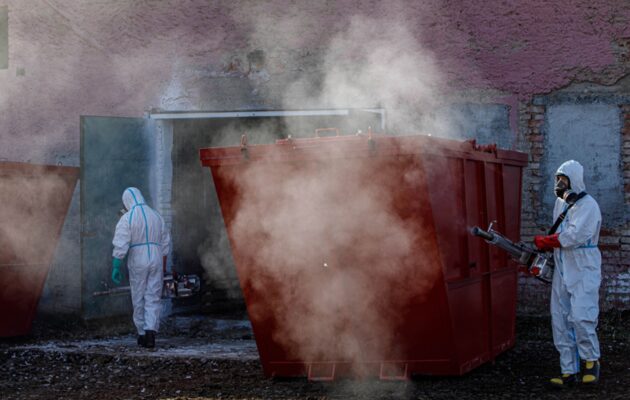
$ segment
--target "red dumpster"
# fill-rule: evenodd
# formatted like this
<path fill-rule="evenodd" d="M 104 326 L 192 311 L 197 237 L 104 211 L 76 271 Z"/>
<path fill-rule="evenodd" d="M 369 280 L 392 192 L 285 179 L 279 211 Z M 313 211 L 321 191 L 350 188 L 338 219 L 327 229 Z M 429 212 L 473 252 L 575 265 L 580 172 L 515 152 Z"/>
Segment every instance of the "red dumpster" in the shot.
<path fill-rule="evenodd" d="M 270 376 L 305 376 L 313 380 L 331 380 L 338 377 L 378 376 L 382 379 L 405 379 L 413 374 L 460 375 L 489 360 L 514 345 L 517 277 L 517 267 L 504 254 L 469 234 L 471 226 L 486 226 L 492 220 L 509 238 L 519 238 L 521 175 L 528 158 L 524 153 L 477 146 L 474 141 L 465 142 L 422 136 L 374 136 L 370 135 L 286 140 L 274 144 L 200 149 L 201 164 L 210 167 L 265 375 Z"/>
<path fill-rule="evenodd" d="M 0 337 L 25 335 L 29 333 L 38 302 L 42 291 L 79 173 L 78 168 L 69 167 L 37 165 L 22 163 L 0 162 L 0 317 Z"/>

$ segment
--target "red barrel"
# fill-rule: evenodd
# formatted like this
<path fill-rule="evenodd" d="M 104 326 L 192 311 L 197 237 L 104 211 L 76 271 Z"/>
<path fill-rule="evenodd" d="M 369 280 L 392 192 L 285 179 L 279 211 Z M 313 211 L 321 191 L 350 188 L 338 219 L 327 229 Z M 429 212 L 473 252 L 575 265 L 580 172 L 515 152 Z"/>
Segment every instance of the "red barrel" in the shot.
<path fill-rule="evenodd" d="M 382 379 L 405 379 L 414 374 L 460 375 L 487 361 L 514 345 L 517 278 L 517 267 L 501 252 L 469 234 L 469 228 L 497 221 L 494 227 L 514 239 L 519 238 L 522 168 L 527 164 L 527 154 L 466 142 L 422 136 L 366 136 L 362 135 L 278 141 L 272 145 L 259 145 L 200 149 L 201 162 L 211 170 L 265 375 L 270 376 L 305 376 L 314 380 L 331 380 L 338 377 L 378 376 Z"/>
<path fill-rule="evenodd" d="M 79 174 L 79 169 L 72 167 L 48 166 L 8 162 L 0 162 L 0 333 L 0 337 L 27 335 L 30 329 L 64 221 Z"/>

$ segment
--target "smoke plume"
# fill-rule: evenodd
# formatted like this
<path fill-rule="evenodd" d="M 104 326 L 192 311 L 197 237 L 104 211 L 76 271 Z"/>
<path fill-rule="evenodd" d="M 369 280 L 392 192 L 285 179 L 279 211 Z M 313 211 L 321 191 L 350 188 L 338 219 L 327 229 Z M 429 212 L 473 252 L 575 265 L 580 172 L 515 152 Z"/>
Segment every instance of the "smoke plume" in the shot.
<path fill-rule="evenodd" d="M 348 160 L 334 153 L 315 161 L 278 162 L 262 165 L 253 163 L 232 175 L 223 176 L 221 185 L 235 185 L 237 193 L 233 199 L 236 215 L 226 217 L 227 226 L 232 228 L 233 248 L 248 301 L 250 318 L 259 323 L 270 319 L 274 321 L 273 339 L 287 349 L 289 356 L 309 360 L 373 361 L 396 355 L 402 350 L 396 342 L 396 334 L 411 303 L 425 299 L 438 277 L 440 261 L 436 256 L 432 230 L 425 219 L 427 203 L 419 200 L 413 205 L 409 194 L 425 191 L 422 167 L 416 162 L 385 159 L 355 158 Z"/>
<path fill-rule="evenodd" d="M 371 361 L 402 355 L 403 349 L 396 336 L 412 304 L 426 298 L 436 281 L 440 269 L 430 226 L 424 218 L 427 209 L 418 209 L 420 202 L 408 194 L 425 191 L 422 166 L 414 161 L 351 158 L 333 151 L 319 160 L 252 164 L 241 171 L 215 173 L 215 184 L 235 187 L 236 196 L 219 200 L 233 202 L 228 208 L 237 212 L 223 216 L 231 232 L 232 248 L 252 321 L 264 325 L 273 320 L 272 340 L 281 345 L 289 359 L 322 360 Z M 441 78 L 431 56 L 404 27 L 384 24 L 366 17 L 353 17 L 342 31 L 333 35 L 317 61 L 317 74 L 301 74 L 283 89 L 284 109 L 308 108 L 385 108 L 388 113 L 388 131 L 402 133 L 442 130 L 447 123 L 423 119 L 422 114 L 439 106 Z M 291 37 L 295 32 L 278 32 L 283 26 L 290 31 L 295 24 L 281 25 L 266 36 L 262 21 L 255 30 L 258 43 L 273 42 L 271 36 Z M 300 128 L 293 120 L 285 119 L 288 133 L 299 132 Z"/>

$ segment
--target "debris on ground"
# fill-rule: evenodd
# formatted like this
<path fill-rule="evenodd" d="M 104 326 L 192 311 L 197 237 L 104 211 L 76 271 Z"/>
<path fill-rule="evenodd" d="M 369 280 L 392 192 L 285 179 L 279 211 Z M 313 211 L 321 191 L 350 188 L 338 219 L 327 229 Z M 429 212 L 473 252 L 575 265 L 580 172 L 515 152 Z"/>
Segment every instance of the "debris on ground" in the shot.
<path fill-rule="evenodd" d="M 559 373 L 557 353 L 552 342 L 549 317 L 519 317 L 517 321 L 517 346 L 498 357 L 495 362 L 486 364 L 461 377 L 415 377 L 411 380 L 390 382 L 371 379 L 358 381 L 310 382 L 305 379 L 269 379 L 264 377 L 249 322 L 245 319 L 218 319 L 205 316 L 171 316 L 162 327 L 155 351 L 138 348 L 130 324 L 110 325 L 105 328 L 92 327 L 67 330 L 36 329 L 32 337 L 0 341 L 0 398 L 5 399 L 178 399 L 380 399 L 403 398 L 426 399 L 601 399 L 628 399 L 627 391 L 630 384 L 630 313 L 609 313 L 601 316 L 599 332 L 602 349 L 602 376 L 598 386 L 591 388 L 583 387 L 562 391 L 550 389 L 547 384 L 548 378 Z"/>

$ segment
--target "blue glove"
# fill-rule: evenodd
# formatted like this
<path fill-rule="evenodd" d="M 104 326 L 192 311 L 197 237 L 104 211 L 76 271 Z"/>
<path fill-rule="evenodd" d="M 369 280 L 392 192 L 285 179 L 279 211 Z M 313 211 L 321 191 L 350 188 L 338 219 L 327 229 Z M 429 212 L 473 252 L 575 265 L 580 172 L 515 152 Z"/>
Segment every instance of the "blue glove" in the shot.
<path fill-rule="evenodd" d="M 121 259 L 113 258 L 112 267 L 112 273 L 111 277 L 113 282 L 118 286 L 121 282 L 122 278 L 122 274 L 120 270 L 120 268 L 122 265 L 122 261 Z"/>

